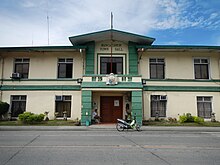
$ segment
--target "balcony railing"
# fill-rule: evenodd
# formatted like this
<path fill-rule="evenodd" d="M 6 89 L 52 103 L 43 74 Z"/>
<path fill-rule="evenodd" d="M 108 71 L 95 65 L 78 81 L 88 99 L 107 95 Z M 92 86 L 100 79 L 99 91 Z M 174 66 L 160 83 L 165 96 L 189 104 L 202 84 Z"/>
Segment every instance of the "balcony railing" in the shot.
<path fill-rule="evenodd" d="M 107 82 L 109 78 L 110 75 L 97 75 L 94 74 L 90 75 L 84 75 L 83 78 L 83 82 Z M 141 82 L 142 80 L 140 75 L 117 75 L 115 74 L 114 76 L 118 83 L 119 82 Z"/>

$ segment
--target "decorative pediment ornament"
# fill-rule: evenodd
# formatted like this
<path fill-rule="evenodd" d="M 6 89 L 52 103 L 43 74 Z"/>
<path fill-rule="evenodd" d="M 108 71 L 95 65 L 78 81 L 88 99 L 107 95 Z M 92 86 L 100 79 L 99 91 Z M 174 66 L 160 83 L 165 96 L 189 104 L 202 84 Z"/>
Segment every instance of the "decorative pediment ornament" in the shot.
<path fill-rule="evenodd" d="M 110 73 L 110 74 L 106 76 L 106 84 L 109 85 L 117 85 L 118 83 L 118 79 L 117 75 L 115 75 L 112 73 Z"/>

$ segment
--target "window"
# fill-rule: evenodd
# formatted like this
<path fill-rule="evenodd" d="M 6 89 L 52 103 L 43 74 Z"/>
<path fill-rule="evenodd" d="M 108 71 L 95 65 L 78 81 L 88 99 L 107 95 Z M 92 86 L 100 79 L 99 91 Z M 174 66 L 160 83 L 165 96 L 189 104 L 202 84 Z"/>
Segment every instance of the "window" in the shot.
<path fill-rule="evenodd" d="M 196 58 L 195 60 L 194 58 L 194 65 L 195 79 L 209 79 L 209 60 L 205 58 L 201 58 L 201 59 Z"/>
<path fill-rule="evenodd" d="M 200 117 L 207 118 L 211 118 L 212 108 L 212 97 L 197 97 L 197 106 L 198 116 Z"/>
<path fill-rule="evenodd" d="M 29 70 L 29 65 L 30 59 L 26 58 L 16 58 L 14 62 L 14 73 L 18 73 L 20 74 L 20 78 L 28 78 Z"/>
<path fill-rule="evenodd" d="M 164 79 L 165 77 L 165 64 L 164 59 L 160 58 L 150 58 L 150 79 Z"/>
<path fill-rule="evenodd" d="M 59 59 L 58 60 L 58 78 L 72 78 L 73 63 L 73 59 L 71 58 L 61 58 Z"/>
<path fill-rule="evenodd" d="M 18 117 L 19 114 L 21 114 L 26 111 L 26 102 L 27 96 L 25 95 L 13 95 L 15 96 L 11 96 L 11 117 Z"/>
<path fill-rule="evenodd" d="M 55 98 L 55 102 L 56 106 L 55 109 L 56 107 L 55 112 L 56 112 L 58 113 L 57 117 L 62 117 L 65 115 L 62 113 L 66 111 L 67 117 L 71 117 L 71 96 L 56 96 Z"/>
<path fill-rule="evenodd" d="M 123 74 L 123 57 L 101 57 L 100 60 L 100 74 L 110 74 L 111 72 L 111 62 L 112 64 L 112 73 L 117 74 Z"/>
<path fill-rule="evenodd" d="M 151 117 L 157 117 L 155 116 L 162 117 L 166 117 L 166 112 L 167 98 L 166 96 L 156 95 L 151 95 Z"/>

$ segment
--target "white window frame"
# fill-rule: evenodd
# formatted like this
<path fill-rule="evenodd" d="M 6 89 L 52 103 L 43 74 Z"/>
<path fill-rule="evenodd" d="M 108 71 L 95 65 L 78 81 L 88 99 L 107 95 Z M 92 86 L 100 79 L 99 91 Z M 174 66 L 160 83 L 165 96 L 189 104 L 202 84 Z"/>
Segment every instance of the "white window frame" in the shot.
<path fill-rule="evenodd" d="M 122 57 L 123 59 L 123 71 L 122 75 L 125 74 L 126 74 L 126 69 L 127 71 L 126 66 L 126 55 L 124 54 L 113 54 L 112 57 Z M 111 57 L 111 55 L 109 54 L 98 54 L 98 74 L 100 74 L 100 68 L 101 70 L 100 66 L 101 68 L 100 63 L 101 57 Z"/>
<path fill-rule="evenodd" d="M 164 78 L 162 79 L 166 79 L 166 58 L 164 57 L 149 57 L 148 60 L 148 71 L 149 79 L 154 79 L 150 77 L 151 73 L 150 64 L 151 64 L 150 59 L 156 59 L 156 63 L 162 63 L 157 61 L 159 60 L 157 59 L 163 59 L 164 60 L 163 65 L 164 63 Z"/>
<path fill-rule="evenodd" d="M 208 57 L 193 57 L 193 79 L 198 80 L 210 80 L 211 76 L 211 69 L 210 64 L 211 66 L 210 58 Z M 201 63 L 195 63 L 194 61 L 195 59 L 199 59 L 200 60 L 204 59 L 208 60 L 208 64 L 207 62 L 208 66 L 208 72 L 209 76 L 208 74 L 208 79 L 196 79 L 195 70 L 195 64 L 203 64 Z"/>
<path fill-rule="evenodd" d="M 210 103 L 211 105 L 211 112 L 212 114 L 213 110 L 213 96 L 197 96 L 196 98 L 197 104 L 197 116 L 199 116 L 198 103 L 198 102 L 205 103 Z M 210 115 L 210 117 L 204 117 L 204 119 L 210 119 L 211 118 L 211 114 Z M 203 98 L 210 98 L 210 101 L 207 101 Z M 198 101 L 198 98 L 200 97 L 203 99 L 200 101 Z"/>
<path fill-rule="evenodd" d="M 58 57 L 57 60 L 57 79 L 73 79 L 74 77 L 74 58 L 70 57 Z M 70 64 L 72 63 L 72 78 L 59 78 L 59 66 L 60 63 L 63 64 L 61 63 Z M 65 59 L 65 62 L 59 62 L 60 59 Z M 72 62 L 68 62 L 67 59 L 72 59 Z"/>

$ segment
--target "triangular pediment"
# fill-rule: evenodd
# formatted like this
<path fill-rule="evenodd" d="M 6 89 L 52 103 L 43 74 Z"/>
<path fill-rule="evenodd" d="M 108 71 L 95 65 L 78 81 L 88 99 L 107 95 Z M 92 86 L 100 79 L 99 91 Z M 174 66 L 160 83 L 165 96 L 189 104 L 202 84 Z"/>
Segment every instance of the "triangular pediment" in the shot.
<path fill-rule="evenodd" d="M 121 31 L 113 29 L 109 29 L 109 30 L 100 31 L 92 33 L 88 33 L 86 34 L 69 37 L 69 39 L 73 45 L 82 45 L 89 42 L 93 41 L 98 42 L 109 40 L 125 42 L 133 42 L 142 45 L 151 45 L 154 41 L 156 39 L 149 37 L 140 35 L 132 33 Z"/>

